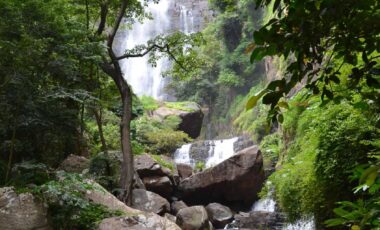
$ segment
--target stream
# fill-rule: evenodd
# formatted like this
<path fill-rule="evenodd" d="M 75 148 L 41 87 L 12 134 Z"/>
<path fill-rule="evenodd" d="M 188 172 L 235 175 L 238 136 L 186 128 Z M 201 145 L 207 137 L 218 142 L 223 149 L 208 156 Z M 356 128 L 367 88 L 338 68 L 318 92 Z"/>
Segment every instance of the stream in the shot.
<path fill-rule="evenodd" d="M 237 152 L 236 147 L 239 140 L 239 137 L 229 138 L 230 139 L 212 140 L 204 141 L 205 145 L 208 146 L 208 154 L 203 160 L 205 163 L 205 168 L 211 167 L 231 157 Z M 253 214 L 255 212 L 267 213 L 269 215 L 274 215 L 279 213 L 278 211 L 277 204 L 273 197 L 274 195 L 274 190 L 272 189 L 268 196 L 257 201 L 253 204 L 251 209 L 249 213 Z M 193 144 L 185 144 L 180 148 L 176 150 L 173 157 L 175 162 L 178 163 L 189 164 L 194 168 L 198 160 L 192 157 L 192 148 Z M 300 219 L 293 223 L 279 223 L 280 227 L 276 229 L 280 230 L 315 230 L 315 223 L 313 218 L 307 218 L 305 219 Z M 231 225 L 227 225 L 225 229 L 237 229 Z"/>

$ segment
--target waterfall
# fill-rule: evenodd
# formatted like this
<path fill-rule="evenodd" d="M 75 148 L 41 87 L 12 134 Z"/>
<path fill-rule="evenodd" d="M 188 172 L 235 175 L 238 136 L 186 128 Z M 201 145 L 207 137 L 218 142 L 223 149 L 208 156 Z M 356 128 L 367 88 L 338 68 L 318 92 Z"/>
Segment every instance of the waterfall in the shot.
<path fill-rule="evenodd" d="M 208 152 L 208 157 L 204 160 L 206 168 L 208 168 L 216 165 L 229 158 L 235 154 L 234 145 L 238 140 L 238 136 L 233 138 L 220 140 L 215 140 L 205 141 L 209 147 Z M 174 156 L 174 161 L 177 163 L 181 163 L 188 164 L 194 167 L 196 163 L 196 160 L 191 158 L 190 150 L 191 151 L 192 144 L 186 144 L 180 148 L 175 151 Z"/>
<path fill-rule="evenodd" d="M 139 45 L 145 44 L 148 40 L 152 39 L 158 35 L 163 35 L 168 34 L 175 29 L 178 29 L 187 34 L 194 32 L 194 18 L 192 13 L 192 9 L 188 9 L 184 6 L 176 4 L 176 0 L 160 0 L 158 4 L 151 1 L 148 4 L 146 11 L 152 15 L 153 20 L 149 20 L 147 19 L 142 22 L 135 22 L 130 29 L 125 28 L 120 34 L 119 43 L 115 49 L 118 54 L 122 54 L 127 49 L 131 49 Z M 148 55 L 143 57 L 126 59 L 121 61 L 120 62 L 124 77 L 132 88 L 134 93 L 139 96 L 147 95 L 159 100 L 173 100 L 171 95 L 168 95 L 165 91 L 165 87 L 170 79 L 164 78 L 162 77 L 162 73 L 169 69 L 171 64 L 168 58 L 162 58 L 157 61 L 154 67 L 150 64 Z M 171 15 L 173 11 L 178 10 L 180 13 L 179 17 L 180 25 L 173 25 L 177 22 L 172 21 Z M 174 5 L 177 9 L 172 9 Z"/>
<path fill-rule="evenodd" d="M 235 151 L 234 150 L 234 143 L 238 140 L 238 136 L 234 138 L 221 140 L 212 141 L 212 147 L 210 147 L 210 151 L 209 156 L 205 163 L 207 169 L 208 168 L 214 166 L 227 159 L 234 155 Z"/>

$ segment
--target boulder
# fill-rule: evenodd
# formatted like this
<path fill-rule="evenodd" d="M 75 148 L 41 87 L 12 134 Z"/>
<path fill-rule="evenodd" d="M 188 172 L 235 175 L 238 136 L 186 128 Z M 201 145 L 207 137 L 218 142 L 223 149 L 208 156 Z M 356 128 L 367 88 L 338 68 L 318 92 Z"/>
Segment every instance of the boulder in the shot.
<path fill-rule="evenodd" d="M 276 212 L 272 212 L 254 211 L 256 212 L 246 213 L 242 213 L 237 214 L 234 216 L 235 220 L 230 226 L 231 227 L 235 229 L 235 228 L 242 229 L 283 229 L 284 224 L 285 220 L 284 216 L 281 214 Z"/>
<path fill-rule="evenodd" d="M 153 176 L 151 177 L 146 177 L 142 180 L 147 190 L 151 191 L 160 195 L 166 198 L 169 198 L 173 191 L 173 186 L 171 181 L 168 177 L 164 176 L 164 177 Z"/>
<path fill-rule="evenodd" d="M 48 223 L 47 214 L 47 208 L 42 202 L 37 199 L 30 193 L 26 193 L 18 194 L 15 192 L 13 187 L 4 187 L 0 189 L 0 225 L 2 230 L 30 230 L 34 229 L 39 230 L 44 230 L 51 229 Z"/>
<path fill-rule="evenodd" d="M 178 127 L 178 130 L 182 131 L 188 134 L 191 138 L 195 139 L 199 136 L 202 127 L 203 119 L 204 115 L 199 105 L 193 102 L 180 102 L 182 106 L 176 106 L 175 108 L 171 107 L 173 106 L 163 105 L 154 111 L 153 112 L 153 116 L 157 117 L 163 120 L 164 119 L 169 116 L 178 116 L 181 118 L 181 122 Z"/>
<path fill-rule="evenodd" d="M 237 153 L 228 159 L 213 167 L 209 168 L 202 172 L 194 175 L 180 182 L 178 189 L 180 198 L 187 203 L 194 204 L 207 204 L 211 202 L 245 204 L 252 204 L 257 198 L 257 193 L 261 190 L 265 177 L 263 169 L 263 159 L 260 151 L 257 146 L 252 146 Z"/>
<path fill-rule="evenodd" d="M 191 166 L 191 165 L 179 163 L 176 166 L 176 167 L 178 171 L 179 176 L 181 179 L 185 179 L 189 177 L 193 174 L 193 170 Z"/>
<path fill-rule="evenodd" d="M 153 176 L 165 176 L 172 177 L 171 170 L 163 167 L 150 156 L 147 154 L 141 154 L 143 155 L 136 156 L 134 161 L 134 165 L 135 169 L 141 178 Z"/>
<path fill-rule="evenodd" d="M 132 207 L 142 211 L 152 212 L 157 214 L 162 215 L 165 213 L 170 211 L 170 205 L 168 201 L 164 198 L 152 192 L 141 189 L 135 189 L 133 190 L 132 199 Z"/>
<path fill-rule="evenodd" d="M 176 221 L 176 217 L 168 213 L 166 213 L 165 212 L 164 217 L 171 221 L 175 223 Z"/>
<path fill-rule="evenodd" d="M 143 214 L 139 214 L 132 216 L 114 217 L 105 219 L 101 221 L 98 227 L 98 230 L 182 230 L 175 223 L 168 219 L 157 215 L 152 213 L 145 213 Z"/>
<path fill-rule="evenodd" d="M 227 207 L 218 203 L 211 203 L 206 206 L 206 209 L 210 220 L 214 227 L 219 228 L 224 228 L 228 223 L 232 222 L 233 218 L 233 214 L 231 210 Z"/>
<path fill-rule="evenodd" d="M 175 201 L 171 203 L 171 211 L 175 216 L 179 211 L 180 210 L 184 208 L 187 208 L 188 206 L 182 201 Z"/>
<path fill-rule="evenodd" d="M 107 207 L 108 209 L 116 211 L 116 210 L 124 212 L 126 216 L 108 218 L 101 221 L 98 227 L 99 230 L 157 230 L 180 230 L 180 228 L 174 223 L 166 218 L 160 216 L 154 213 L 146 212 L 131 208 L 126 205 L 106 190 L 101 186 L 95 182 L 91 181 L 92 187 L 95 189 L 91 190 L 87 190 L 85 194 L 86 198 L 94 203 L 103 205 Z"/>
<path fill-rule="evenodd" d="M 210 226 L 206 209 L 202 206 L 194 206 L 190 207 L 184 208 L 177 213 L 176 220 L 177 225 L 183 230 L 208 230 Z"/>
<path fill-rule="evenodd" d="M 60 164 L 59 169 L 71 173 L 82 173 L 84 170 L 89 168 L 90 164 L 90 160 L 82 156 L 74 155 L 75 154 L 71 154 Z"/>

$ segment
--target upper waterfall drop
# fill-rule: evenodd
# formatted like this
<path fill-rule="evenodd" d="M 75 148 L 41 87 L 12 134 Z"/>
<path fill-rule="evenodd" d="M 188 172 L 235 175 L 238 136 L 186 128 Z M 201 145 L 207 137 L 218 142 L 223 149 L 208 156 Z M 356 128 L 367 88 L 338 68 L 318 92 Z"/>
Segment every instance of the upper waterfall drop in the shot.
<path fill-rule="evenodd" d="M 121 61 L 121 67 L 127 82 L 131 85 L 133 90 L 136 95 L 141 96 L 143 95 L 150 96 L 157 99 L 164 99 L 164 94 L 163 90 L 164 86 L 164 80 L 160 74 L 169 68 L 170 63 L 169 60 L 165 58 L 158 59 L 156 67 L 152 67 L 148 62 L 149 58 L 146 54 L 146 57 L 126 59 Z M 131 49 L 138 45 L 145 44 L 151 39 L 158 35 L 168 33 L 170 26 L 170 21 L 168 13 L 170 2 L 171 0 L 161 0 L 158 4 L 150 2 L 146 10 L 152 14 L 153 20 L 144 20 L 144 22 L 138 22 L 133 25 L 132 29 L 124 33 L 118 49 L 122 52 L 127 49 Z"/>
<path fill-rule="evenodd" d="M 122 55 L 127 49 L 131 49 L 137 46 L 146 44 L 149 40 L 154 38 L 159 35 L 166 35 L 176 31 L 180 31 L 186 34 L 194 33 L 201 30 L 207 22 L 213 17 L 213 13 L 208 8 L 208 4 L 207 0 L 160 0 L 159 3 L 149 2 L 146 8 L 146 12 L 150 13 L 153 19 L 152 20 L 146 19 L 142 22 L 135 22 L 131 27 L 125 26 L 117 33 L 117 41 L 114 48 L 117 55 Z M 125 78 L 135 94 L 139 96 L 147 95 L 159 100 L 174 100 L 173 96 L 165 90 L 166 85 L 170 82 L 170 78 L 163 78 L 161 74 L 170 68 L 171 62 L 166 58 L 162 58 L 156 62 L 155 68 L 148 62 L 149 58 L 147 54 L 146 57 L 125 59 L 120 61 L 121 68 Z M 124 25 L 128 24 L 125 20 Z"/>

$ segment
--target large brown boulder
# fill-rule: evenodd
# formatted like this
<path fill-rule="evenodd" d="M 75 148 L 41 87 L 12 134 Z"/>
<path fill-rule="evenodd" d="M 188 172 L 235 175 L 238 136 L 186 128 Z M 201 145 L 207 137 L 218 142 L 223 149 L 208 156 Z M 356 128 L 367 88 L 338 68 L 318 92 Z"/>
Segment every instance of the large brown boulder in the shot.
<path fill-rule="evenodd" d="M 233 214 L 231 210 L 226 206 L 222 205 L 218 203 L 211 203 L 206 206 L 206 209 L 210 220 L 214 227 L 218 228 L 222 228 L 222 229 L 229 223 L 233 220 Z"/>
<path fill-rule="evenodd" d="M 211 202 L 247 204 L 251 205 L 257 198 L 257 193 L 260 191 L 265 179 L 263 168 L 263 159 L 260 151 L 257 146 L 252 146 L 237 153 L 230 158 L 211 168 L 209 168 L 202 172 L 194 175 L 182 181 L 179 186 L 179 194 L 186 203 L 195 204 L 203 203 L 207 204 Z"/>
<path fill-rule="evenodd" d="M 193 170 L 191 166 L 191 165 L 179 163 L 177 164 L 176 165 L 178 172 L 179 176 L 181 179 L 185 179 L 189 177 L 193 174 Z"/>
<path fill-rule="evenodd" d="M 176 220 L 177 225 L 183 230 L 209 230 L 210 227 L 207 213 L 206 209 L 202 206 L 193 206 L 186 208 L 182 209 L 177 213 Z"/>
<path fill-rule="evenodd" d="M 199 105 L 193 102 L 177 102 L 175 106 L 170 106 L 169 104 L 163 105 L 157 109 L 153 112 L 153 116 L 157 117 L 161 119 L 164 119 L 169 116 L 178 116 L 181 118 L 181 122 L 178 127 L 178 130 L 182 131 L 188 134 L 191 138 L 195 139 L 199 136 L 202 127 L 203 119 L 204 115 Z"/>
<path fill-rule="evenodd" d="M 133 216 L 129 216 L 115 217 L 105 219 L 101 221 L 98 227 L 98 230 L 182 230 L 175 223 L 168 219 L 157 215 L 152 213 L 146 213 L 142 214 L 138 214 Z"/>
<path fill-rule="evenodd" d="M 176 170 L 171 170 L 167 168 L 162 166 L 149 155 L 147 154 L 143 154 L 136 157 L 134 163 L 135 168 L 145 187 L 148 190 L 158 194 L 166 198 L 170 197 L 173 191 L 173 184 L 177 183 L 178 179 L 177 180 L 178 174 L 177 176 Z M 163 160 L 168 161 L 168 159 L 161 157 Z"/>
<path fill-rule="evenodd" d="M 15 192 L 13 187 L 4 187 L 0 189 L 0 229 L 5 230 L 46 230 L 51 229 L 48 223 L 47 214 L 47 208 L 42 202 L 37 199 L 30 193 L 26 193 L 18 194 Z"/>
<path fill-rule="evenodd" d="M 168 201 L 164 198 L 152 192 L 141 189 L 134 189 L 132 195 L 132 207 L 142 211 L 152 212 L 157 214 L 162 215 L 165 213 L 170 211 L 170 205 Z"/>
<path fill-rule="evenodd" d="M 122 211 L 126 216 L 108 218 L 101 221 L 98 227 L 99 230 L 157 230 L 180 230 L 180 228 L 174 223 L 166 218 L 160 216 L 154 213 L 142 211 L 129 207 L 115 197 L 101 186 L 95 182 L 91 181 L 94 188 L 93 190 L 89 190 L 85 193 L 85 197 L 89 200 L 94 203 L 103 205 L 107 207 L 108 209 L 116 211 Z"/>
<path fill-rule="evenodd" d="M 90 160 L 82 156 L 74 155 L 75 154 L 70 154 L 61 164 L 59 168 L 61 170 L 72 173 L 82 173 L 83 171 L 84 170 L 89 168 L 90 164 Z"/>

